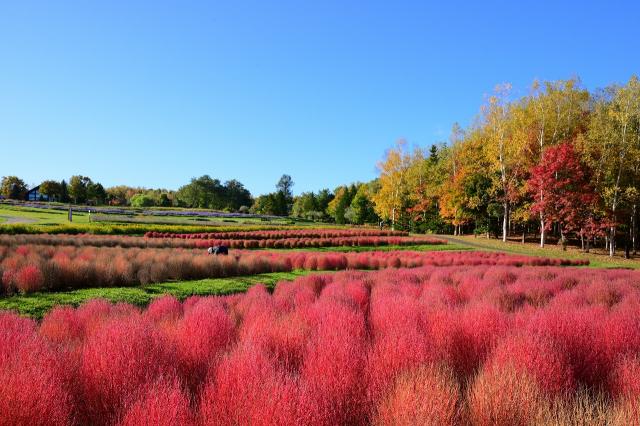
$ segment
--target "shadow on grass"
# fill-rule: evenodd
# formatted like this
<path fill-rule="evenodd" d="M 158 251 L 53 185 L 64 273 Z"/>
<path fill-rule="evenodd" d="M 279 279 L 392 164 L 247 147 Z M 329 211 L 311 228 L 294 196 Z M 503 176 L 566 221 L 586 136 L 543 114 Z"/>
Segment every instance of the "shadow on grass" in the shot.
<path fill-rule="evenodd" d="M 286 280 L 290 281 L 300 276 L 323 271 L 309 271 L 298 270 L 291 272 L 266 273 L 250 276 L 169 282 L 131 287 L 122 287 L 83 289 L 53 292 L 44 292 L 0 298 L 0 310 L 14 310 L 20 314 L 40 319 L 44 314 L 57 305 L 66 305 L 77 306 L 90 299 L 101 298 L 114 302 L 124 302 L 144 307 L 154 299 L 166 294 L 170 294 L 181 300 L 194 295 L 222 295 L 245 291 L 253 285 L 261 283 L 271 290 L 275 287 L 277 282 Z"/>

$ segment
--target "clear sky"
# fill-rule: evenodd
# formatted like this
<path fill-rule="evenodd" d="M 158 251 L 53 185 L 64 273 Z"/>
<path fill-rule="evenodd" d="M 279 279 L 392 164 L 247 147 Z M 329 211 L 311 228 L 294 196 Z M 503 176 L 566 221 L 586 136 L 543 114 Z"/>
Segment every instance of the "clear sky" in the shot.
<path fill-rule="evenodd" d="M 294 193 L 374 178 L 375 164 L 398 138 L 406 138 L 411 144 L 426 145 L 446 139 L 453 122 L 471 123 L 485 97 L 497 83 L 510 82 L 524 94 L 533 79 L 564 79 L 578 74 L 589 89 L 627 80 L 634 73 L 640 73 L 640 10 L 639 1 L 351 1 L 345 0 L 297 1 L 241 0 L 190 2 L 186 1 L 57 1 L 4 0 L 0 2 L 0 175 L 16 174 L 30 184 L 82 173 L 108 186 L 119 184 L 176 189 L 194 176 L 208 174 L 223 180 L 238 178 L 254 195 L 272 191 L 280 175 L 288 172 L 295 181 Z"/>

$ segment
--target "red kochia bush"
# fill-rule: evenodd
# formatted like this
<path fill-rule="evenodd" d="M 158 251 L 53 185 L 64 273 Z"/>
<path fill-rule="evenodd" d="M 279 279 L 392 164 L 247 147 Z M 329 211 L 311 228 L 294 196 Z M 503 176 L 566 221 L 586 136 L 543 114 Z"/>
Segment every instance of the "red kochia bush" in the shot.
<path fill-rule="evenodd" d="M 51 348 L 34 333 L 35 326 L 33 322 L 8 313 L 0 313 L 0 425 L 64 425 L 71 424 L 74 418 L 72 397 L 68 391 L 68 376 L 65 370 L 65 360 L 63 354 Z"/>
<path fill-rule="evenodd" d="M 488 368 L 493 368 L 499 370 L 509 367 L 513 368 L 515 372 L 523 372 L 536 381 L 540 390 L 548 393 L 553 396 L 560 396 L 564 393 L 574 391 L 575 384 L 571 367 L 565 354 L 551 341 L 540 336 L 521 335 L 507 337 L 499 344 L 486 364 Z"/>
<path fill-rule="evenodd" d="M 78 317 L 76 309 L 66 306 L 58 306 L 51 310 L 44 318 L 40 326 L 40 334 L 53 342 L 60 344 L 65 344 L 71 346 L 80 341 L 84 336 L 84 325 Z"/>
<path fill-rule="evenodd" d="M 119 422 L 120 426 L 145 426 L 150 425 L 165 426 L 189 426 L 195 424 L 193 414 L 190 408 L 190 402 L 177 381 L 169 379 L 169 380 L 161 378 L 148 387 L 133 404 L 128 407 L 124 415 L 123 419 Z"/>
<path fill-rule="evenodd" d="M 218 365 L 208 384 L 204 388 L 200 405 L 200 423 L 207 425 L 256 425 L 260 426 L 277 425 L 286 425 L 299 418 L 298 405 L 298 392 L 294 382 L 282 372 L 277 370 L 265 352 L 255 345 L 248 344 L 239 346 Z"/>
<path fill-rule="evenodd" d="M 39 268 L 33 265 L 27 265 L 17 271 L 17 272 L 13 278 L 16 286 L 21 292 L 26 293 L 36 291 L 41 289 L 44 283 L 44 278 Z"/>
<path fill-rule="evenodd" d="M 211 364 L 215 366 L 216 359 L 221 353 L 232 341 L 234 337 L 234 325 L 229 315 L 225 310 L 219 300 L 209 298 L 197 302 L 184 316 L 181 322 L 177 325 L 176 334 L 179 361 L 181 373 L 186 379 L 189 386 L 194 390 L 204 379 Z"/>
<path fill-rule="evenodd" d="M 610 393 L 615 397 L 632 399 L 636 399 L 640 398 L 640 359 L 636 356 L 620 360 L 611 374 L 609 388 Z"/>
<path fill-rule="evenodd" d="M 123 414 L 123 409 L 140 397 L 140 393 L 162 375 L 169 377 L 175 376 L 175 355 L 163 337 L 153 326 L 137 314 L 120 320 L 111 320 L 87 338 L 81 361 L 81 377 L 88 417 L 86 421 L 93 424 L 106 424 L 116 419 Z"/>
<path fill-rule="evenodd" d="M 215 245 L 224 245 L 236 249 L 275 248 L 327 247 L 332 246 L 354 246 L 423 245 L 446 244 L 445 240 L 422 236 L 418 237 L 379 235 L 374 232 L 365 237 L 350 234 L 338 237 L 330 233 L 320 233 L 310 237 L 299 237 L 293 234 L 255 234 L 231 233 L 211 234 L 160 234 L 148 233 L 147 237 L 125 236 L 112 236 L 83 234 L 79 235 L 66 235 L 60 234 L 53 236 L 44 234 L 32 235 L 18 235 L 6 236 L 0 235 L 0 245 L 17 246 L 21 243 L 27 244 L 19 247 L 18 253 L 23 259 L 33 254 L 32 245 L 55 246 L 145 248 L 204 248 Z"/>
<path fill-rule="evenodd" d="M 505 366 L 501 368 L 491 368 L 485 369 L 476 377 L 467 394 L 469 417 L 468 424 L 480 426 L 508 425 L 513 426 L 527 426 L 533 424 L 541 424 L 540 416 L 549 404 L 537 384 L 536 380 L 526 373 L 517 371 L 511 366 Z"/>
<path fill-rule="evenodd" d="M 460 423 L 460 391 L 459 386 L 452 372 L 442 367 L 427 364 L 411 370 L 400 375 L 379 406 L 373 424 L 384 426 L 394 426 L 431 425 L 453 426 Z"/>
<path fill-rule="evenodd" d="M 301 381 L 310 395 L 303 400 L 302 414 L 305 418 L 304 424 L 320 424 L 324 425 L 347 424 L 365 424 L 366 400 L 363 378 L 366 348 L 365 344 L 365 323 L 363 313 L 345 305 L 323 301 L 318 304 L 312 313 L 312 324 L 316 324 L 316 331 L 310 338 L 300 375 Z"/>
<path fill-rule="evenodd" d="M 150 303 L 145 313 L 146 316 L 153 321 L 158 322 L 166 321 L 169 322 L 176 322 L 182 315 L 183 311 L 182 304 L 173 296 L 166 295 L 156 299 Z"/>
<path fill-rule="evenodd" d="M 219 297 L 190 297 L 182 303 L 169 295 L 156 300 L 145 310 L 127 304 L 93 300 L 77 308 L 59 307 L 46 314 L 41 323 L 0 312 L 0 424 L 180 424 L 265 425 L 404 424 L 509 425 L 594 423 L 596 414 L 608 417 L 598 424 L 635 424 L 638 412 L 639 376 L 637 325 L 640 296 L 640 273 L 633 271 L 585 270 L 572 268 L 508 266 L 514 258 L 487 254 L 453 254 L 433 256 L 379 254 L 376 261 L 387 264 L 397 257 L 405 264 L 418 261 L 431 264 L 417 268 L 376 271 L 350 271 L 301 277 L 295 281 L 277 284 L 272 295 L 264 285 L 253 286 L 245 293 Z M 505 294 L 516 295 L 519 303 L 505 304 Z M 352 262 L 369 262 L 370 257 L 349 256 Z M 82 257 L 94 253 L 83 249 Z"/>
<path fill-rule="evenodd" d="M 549 259 L 507 255 L 498 253 L 466 252 L 454 253 L 405 251 L 397 252 L 335 253 L 251 251 L 247 250 L 234 250 L 230 256 L 208 256 L 205 250 L 116 248 L 76 247 L 53 247 L 30 245 L 28 258 L 11 248 L 4 253 L 5 258 L 1 259 L 3 289 L 7 294 L 16 290 L 26 293 L 48 289 L 123 286 L 171 280 L 181 280 L 225 277 L 273 272 L 283 272 L 298 268 L 310 270 L 377 269 L 392 267 L 446 266 L 476 264 L 481 264 L 513 266 L 554 264 L 555 260 Z"/>
<path fill-rule="evenodd" d="M 221 232 L 203 233 L 185 234 L 150 232 L 145 233 L 145 237 L 150 238 L 178 238 L 201 239 L 272 239 L 299 238 L 337 238 L 371 236 L 409 236 L 408 232 L 372 229 L 309 229 L 307 230 L 250 231 L 230 232 Z"/>

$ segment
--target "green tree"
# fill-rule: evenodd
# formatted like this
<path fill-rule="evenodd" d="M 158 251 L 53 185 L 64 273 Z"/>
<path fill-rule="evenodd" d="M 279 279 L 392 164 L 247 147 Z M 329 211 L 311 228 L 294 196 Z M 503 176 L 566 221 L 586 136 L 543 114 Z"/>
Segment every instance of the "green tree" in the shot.
<path fill-rule="evenodd" d="M 158 205 L 162 207 L 170 207 L 172 204 L 172 202 L 167 193 L 162 193 L 160 196 L 160 197 Z"/>
<path fill-rule="evenodd" d="M 63 179 L 60 183 L 60 202 L 66 203 L 69 202 L 68 186 L 65 180 Z"/>
<path fill-rule="evenodd" d="M 274 193 L 259 195 L 255 200 L 253 205 L 250 210 L 253 213 L 267 215 L 277 215 L 278 209 L 276 197 Z"/>
<path fill-rule="evenodd" d="M 151 196 L 147 194 L 140 193 L 133 196 L 130 201 L 132 207 L 151 207 L 156 205 L 156 203 L 155 199 Z"/>
<path fill-rule="evenodd" d="M 314 192 L 305 192 L 300 195 L 294 198 L 292 209 L 292 216 L 301 218 L 312 219 L 316 216 L 319 211 L 318 201 Z"/>
<path fill-rule="evenodd" d="M 222 210 L 225 206 L 225 189 L 218 179 L 212 179 L 209 175 L 205 175 L 198 178 L 192 178 L 189 184 L 182 186 L 176 193 L 177 198 L 182 201 L 185 206 L 196 208 L 204 208 Z"/>
<path fill-rule="evenodd" d="M 274 210 L 272 214 L 280 216 L 287 216 L 290 210 L 290 206 L 289 199 L 284 192 L 278 191 L 273 195 L 274 205 Z"/>
<path fill-rule="evenodd" d="M 290 175 L 283 174 L 276 185 L 277 192 L 276 195 L 278 205 L 278 209 L 281 215 L 288 215 L 291 211 L 292 206 L 293 202 L 293 197 L 292 188 L 294 183 Z M 281 194 L 280 196 L 277 194 Z"/>
<path fill-rule="evenodd" d="M 374 193 L 374 184 L 370 183 L 368 184 L 361 184 L 357 186 L 356 192 L 352 199 L 350 205 L 345 212 L 345 218 L 350 222 L 354 224 L 376 223 L 380 220 L 379 216 L 375 213 L 375 206 L 371 198 L 371 194 Z"/>
<path fill-rule="evenodd" d="M 74 203 L 79 204 L 85 203 L 87 200 L 87 188 L 92 182 L 90 178 L 85 176 L 75 175 L 70 178 L 68 189 L 68 192 L 70 197 Z"/>
<path fill-rule="evenodd" d="M 99 183 L 89 182 L 86 188 L 86 192 L 87 202 L 88 202 L 94 205 L 104 205 L 107 198 L 107 194 L 102 184 Z"/>
<path fill-rule="evenodd" d="M 224 187 L 225 208 L 232 211 L 238 211 L 241 206 L 247 206 L 252 204 L 252 197 L 250 192 L 246 189 L 242 183 L 235 179 L 225 182 Z"/>
<path fill-rule="evenodd" d="M 316 197 L 318 207 L 318 211 L 321 212 L 326 218 L 328 215 L 328 207 L 330 203 L 334 198 L 334 194 L 330 190 L 325 188 L 319 191 Z"/>
<path fill-rule="evenodd" d="M 292 188 L 294 183 L 290 175 L 283 174 L 279 180 L 276 186 L 278 192 L 282 192 L 287 198 L 292 199 Z"/>
<path fill-rule="evenodd" d="M 640 82 L 636 76 L 633 76 L 625 86 L 612 86 L 595 98 L 594 109 L 589 125 L 588 137 L 585 142 L 585 150 L 589 164 L 594 171 L 595 177 L 596 191 L 602 196 L 610 216 L 609 239 L 609 253 L 611 257 L 615 254 L 616 244 L 617 223 L 619 219 L 619 211 L 623 206 L 624 199 L 623 195 L 631 184 L 630 179 L 633 175 L 635 161 L 632 154 L 637 153 L 637 146 L 640 141 Z"/>
<path fill-rule="evenodd" d="M 56 181 L 52 180 L 45 180 L 40 184 L 39 191 L 42 194 L 47 196 L 50 201 L 61 201 L 61 192 L 62 188 L 60 183 Z"/>
<path fill-rule="evenodd" d="M 327 210 L 329 215 L 333 218 L 336 223 L 341 224 L 346 223 L 348 219 L 345 216 L 347 210 L 350 206 L 353 199 L 357 191 L 356 185 L 352 184 L 353 185 L 339 187 L 334 191 L 335 195 L 334 199 L 330 202 Z M 351 212 L 351 217 L 353 217 L 353 212 Z"/>
<path fill-rule="evenodd" d="M 9 199 L 22 200 L 25 198 L 27 191 L 27 187 L 23 180 L 16 176 L 4 176 L 0 185 L 0 194 L 4 197 Z"/>

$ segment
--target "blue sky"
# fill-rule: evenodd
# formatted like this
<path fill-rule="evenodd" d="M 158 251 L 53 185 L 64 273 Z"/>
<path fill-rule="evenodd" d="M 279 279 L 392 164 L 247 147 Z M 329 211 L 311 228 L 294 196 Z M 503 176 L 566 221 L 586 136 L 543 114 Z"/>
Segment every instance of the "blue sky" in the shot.
<path fill-rule="evenodd" d="M 16 174 L 32 184 L 47 178 L 63 179 L 73 174 L 86 174 L 108 186 L 119 184 L 176 189 L 194 176 L 209 174 L 222 180 L 237 178 L 255 194 L 272 191 L 281 173 L 293 176 L 295 193 L 375 178 L 375 164 L 399 137 L 413 144 L 426 145 L 446 139 L 453 122 L 470 123 L 484 99 L 497 83 L 510 82 L 524 94 L 533 79 L 564 79 L 578 74 L 589 89 L 627 80 L 634 73 L 640 73 L 640 7 L 636 1 L 535 1 L 474 2 L 446 1 L 207 1 L 203 2 L 131 1 L 5 1 L 0 2 L 0 175 Z"/>

